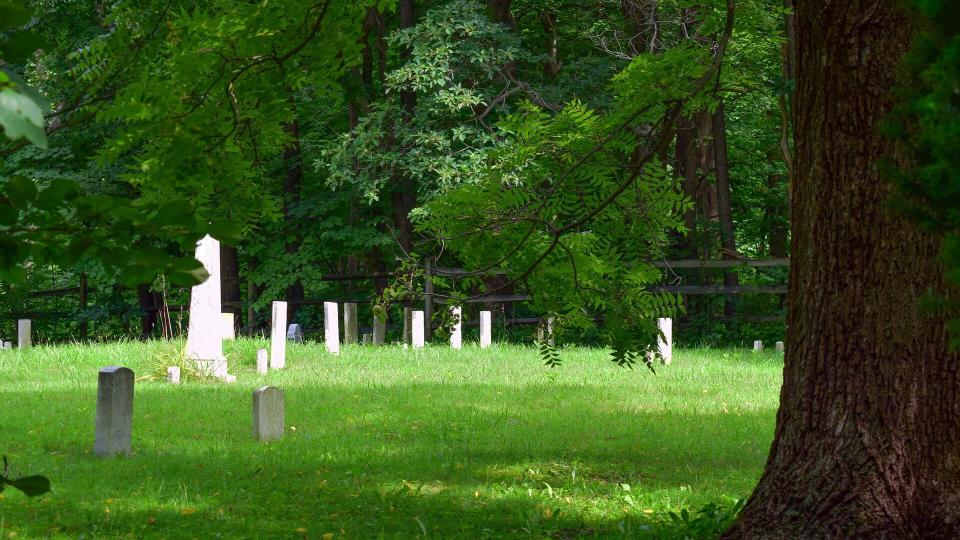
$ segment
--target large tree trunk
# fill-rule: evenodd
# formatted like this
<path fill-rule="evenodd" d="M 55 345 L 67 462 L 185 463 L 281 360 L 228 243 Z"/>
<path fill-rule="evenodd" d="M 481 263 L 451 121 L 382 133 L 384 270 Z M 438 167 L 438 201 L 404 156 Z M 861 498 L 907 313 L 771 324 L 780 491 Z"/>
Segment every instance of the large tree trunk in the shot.
<path fill-rule="evenodd" d="M 943 317 L 920 308 L 923 295 L 946 287 L 937 257 L 940 241 L 889 211 L 890 187 L 877 171 L 877 159 L 898 154 L 893 144 L 878 134 L 878 126 L 891 108 L 897 66 L 912 40 L 912 20 L 891 0 L 805 0 L 797 5 L 798 79 L 796 117 L 796 187 L 791 201 L 793 224 L 788 341 L 777 426 L 766 469 L 756 489 L 727 538 L 960 538 L 960 355 L 950 352 Z"/>

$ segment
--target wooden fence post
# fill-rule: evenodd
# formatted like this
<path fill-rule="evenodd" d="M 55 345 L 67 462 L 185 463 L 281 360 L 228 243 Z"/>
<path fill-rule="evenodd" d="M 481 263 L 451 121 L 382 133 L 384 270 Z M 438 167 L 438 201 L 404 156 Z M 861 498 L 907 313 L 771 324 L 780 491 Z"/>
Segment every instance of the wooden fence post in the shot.
<path fill-rule="evenodd" d="M 88 278 L 86 273 L 80 273 L 79 296 L 79 307 L 81 311 L 85 311 L 88 305 Z M 88 323 L 85 318 L 79 323 L 79 335 L 81 341 L 86 341 L 88 336 Z"/>
<path fill-rule="evenodd" d="M 433 295 L 434 291 L 432 279 L 432 268 L 431 261 L 427 259 L 425 267 L 424 302 L 424 308 L 423 312 L 424 320 L 424 335 L 426 342 L 432 338 L 432 320 L 434 301 Z"/>

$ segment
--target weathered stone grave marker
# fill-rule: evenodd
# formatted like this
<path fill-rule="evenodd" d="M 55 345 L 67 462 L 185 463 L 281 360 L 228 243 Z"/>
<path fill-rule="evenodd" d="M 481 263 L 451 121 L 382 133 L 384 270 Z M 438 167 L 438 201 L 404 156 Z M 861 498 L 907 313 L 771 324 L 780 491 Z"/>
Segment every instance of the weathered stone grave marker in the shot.
<path fill-rule="evenodd" d="M 235 340 L 236 336 L 235 325 L 235 318 L 234 313 L 230 312 L 221 313 L 223 329 L 222 340 Z"/>
<path fill-rule="evenodd" d="M 303 343 L 304 340 L 302 328 L 299 324 L 294 323 L 289 325 L 287 331 L 286 339 L 295 343 Z"/>
<path fill-rule="evenodd" d="M 345 344 L 356 344 L 358 341 L 359 330 L 358 321 L 358 307 L 356 303 L 345 303 L 343 307 L 343 319 L 344 325 L 343 340 Z"/>
<path fill-rule="evenodd" d="M 783 341 L 779 341 L 775 343 L 776 352 L 779 353 L 784 353 L 785 349 L 784 343 Z"/>
<path fill-rule="evenodd" d="M 451 315 L 453 322 L 450 338 L 450 345 L 452 349 L 462 349 L 462 310 L 461 306 L 451 306 Z"/>
<path fill-rule="evenodd" d="M 489 311 L 480 311 L 480 347 L 483 348 L 489 347 L 492 343 L 492 313 Z"/>
<path fill-rule="evenodd" d="M 3 348 L 6 349 L 12 349 L 12 342 L 8 341 L 4 342 L 3 343 Z"/>
<path fill-rule="evenodd" d="M 257 362 L 256 367 L 257 373 L 262 374 L 267 374 L 269 366 L 268 361 L 268 353 L 266 349 L 258 349 L 257 354 Z"/>
<path fill-rule="evenodd" d="M 107 456 L 130 453 L 131 447 L 134 389 L 134 372 L 128 368 L 117 366 L 110 366 L 99 370 L 95 428 L 94 454 L 98 456 Z"/>
<path fill-rule="evenodd" d="M 411 320 L 412 326 L 411 344 L 413 348 L 423 348 L 425 345 L 425 330 L 424 311 L 413 311 Z"/>
<path fill-rule="evenodd" d="M 339 334 L 339 328 L 338 305 L 336 302 L 324 302 L 324 314 L 325 342 L 328 352 L 335 354 L 339 354 L 340 349 Z"/>
<path fill-rule="evenodd" d="M 361 337 L 361 344 L 366 345 L 368 345 L 372 343 L 372 339 L 373 335 L 370 333 L 363 333 Z"/>
<path fill-rule="evenodd" d="M 180 367 L 174 366 L 169 366 L 167 369 L 166 379 L 168 383 L 175 384 L 180 384 L 181 371 Z"/>
<path fill-rule="evenodd" d="M 285 333 L 287 329 L 286 321 L 287 317 L 287 303 L 283 301 L 273 301 L 272 306 L 270 367 L 274 369 L 281 369 L 285 367 L 285 357 L 286 337 Z"/>
<path fill-rule="evenodd" d="M 280 440 L 284 435 L 285 418 L 284 391 L 272 386 L 265 386 L 253 391 L 253 437 L 260 441 Z"/>
<path fill-rule="evenodd" d="M 374 315 L 373 320 L 373 330 L 372 337 L 373 345 L 385 345 L 386 323 L 386 319 Z"/>
<path fill-rule="evenodd" d="M 28 319 L 21 319 L 17 321 L 18 337 L 18 347 L 22 349 L 30 348 L 32 345 L 32 337 L 31 333 L 32 327 L 32 321 Z"/>
<path fill-rule="evenodd" d="M 763 350 L 763 342 L 760 340 L 756 340 L 755 342 L 754 340 L 753 351 L 755 352 L 759 352 Z"/>

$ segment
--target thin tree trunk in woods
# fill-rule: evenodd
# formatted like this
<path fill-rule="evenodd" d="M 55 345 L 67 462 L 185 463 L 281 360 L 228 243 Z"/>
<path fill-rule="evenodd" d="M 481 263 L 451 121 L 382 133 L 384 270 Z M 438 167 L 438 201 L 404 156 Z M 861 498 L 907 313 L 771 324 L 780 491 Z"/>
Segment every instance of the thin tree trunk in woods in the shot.
<path fill-rule="evenodd" d="M 399 172 L 395 172 L 392 180 L 393 188 L 391 196 L 393 211 L 394 225 L 400 246 L 405 253 L 411 253 L 413 242 L 413 227 L 408 214 L 417 206 L 417 185 L 414 179 Z M 402 123 L 407 123 L 411 121 L 414 115 L 416 106 L 416 93 L 411 90 L 401 90 L 400 94 Z M 415 26 L 415 9 L 414 0 L 399 0 L 398 11 L 401 29 Z M 400 55 L 403 60 L 409 56 L 409 51 L 403 50 Z"/>
<path fill-rule="evenodd" d="M 233 313 L 235 330 L 241 322 L 242 307 L 240 303 L 242 302 L 238 255 L 235 247 L 220 243 L 221 291 L 221 311 L 225 313 Z"/>
<path fill-rule="evenodd" d="M 546 54 L 547 58 L 544 63 L 544 71 L 547 76 L 551 78 L 555 78 L 559 72 L 561 64 L 558 57 L 557 17 L 557 12 L 543 10 L 538 14 L 546 37 Z"/>
<path fill-rule="evenodd" d="M 153 331 L 157 315 L 153 300 L 155 300 L 150 290 L 150 284 L 141 284 L 137 286 L 138 303 L 141 313 L 141 338 L 145 340 L 149 338 Z"/>
<path fill-rule="evenodd" d="M 913 21 L 891 0 L 805 0 L 797 5 L 798 83 L 796 98 L 796 184 L 791 203 L 793 223 L 789 323 L 783 386 L 774 439 L 765 471 L 736 524 L 725 534 L 725 538 L 960 538 L 960 355 L 949 350 L 944 317 L 920 307 L 924 294 L 945 290 L 943 271 L 936 257 L 942 240 L 919 230 L 913 223 L 890 212 L 890 185 L 877 171 L 876 161 L 884 156 L 898 157 L 897 148 L 877 131 L 894 102 L 892 92 L 899 63 L 913 38 Z"/>
<path fill-rule="evenodd" d="M 735 259 L 737 252 L 731 200 L 731 190 L 729 174 L 728 145 L 727 146 L 724 104 L 722 98 L 712 118 L 714 160 L 718 214 L 720 233 L 721 254 L 723 259 Z M 729 295 L 725 298 L 724 313 L 727 317 L 733 316 L 735 312 L 736 302 L 734 295 Z M 738 275 L 735 271 L 726 271 L 724 275 L 724 285 L 728 287 L 734 287 L 739 284 Z"/>
<path fill-rule="evenodd" d="M 294 119 L 284 127 L 290 136 L 291 141 L 284 152 L 283 157 L 286 174 L 284 185 L 284 227 L 287 240 L 284 251 L 288 254 L 295 254 L 299 250 L 302 238 L 298 231 L 299 225 L 298 221 L 293 215 L 293 211 L 300 201 L 301 190 L 303 179 L 302 159 L 300 144 L 300 132 L 298 120 Z M 304 298 L 304 288 L 299 278 L 286 289 L 285 299 L 288 303 L 287 321 L 291 323 L 296 321 L 295 316 L 300 307 L 300 303 Z M 295 101 L 292 95 L 290 100 Z"/>
<path fill-rule="evenodd" d="M 510 11 L 512 2 L 512 0 L 488 0 L 487 3 L 488 11 L 488 15 L 492 21 L 504 24 L 511 28 L 515 28 L 516 26 L 515 21 Z"/>
<path fill-rule="evenodd" d="M 789 204 L 787 198 L 773 198 L 767 201 L 764 210 L 768 233 L 768 255 L 773 258 L 783 258 L 788 256 L 789 228 Z M 767 187 L 769 191 L 775 193 L 778 186 L 785 181 L 782 175 L 777 174 L 768 176 Z"/>

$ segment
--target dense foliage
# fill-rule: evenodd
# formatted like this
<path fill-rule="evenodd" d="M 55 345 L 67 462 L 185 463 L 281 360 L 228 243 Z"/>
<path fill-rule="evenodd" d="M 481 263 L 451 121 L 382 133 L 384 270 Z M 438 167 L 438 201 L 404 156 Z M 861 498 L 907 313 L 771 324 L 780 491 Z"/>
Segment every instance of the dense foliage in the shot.
<path fill-rule="evenodd" d="M 911 167 L 905 170 L 889 170 L 899 191 L 894 203 L 924 227 L 943 235 L 945 239 L 942 254 L 948 278 L 956 286 L 960 286 L 960 155 L 957 151 L 957 141 L 960 137 L 960 6 L 956 2 L 936 0 L 915 1 L 921 28 L 906 62 L 903 83 L 899 89 L 901 102 L 887 127 L 889 135 L 897 138 L 910 155 Z M 954 344 L 960 347 L 960 301 L 954 298 L 940 299 L 941 307 L 949 310 L 956 318 L 950 323 Z"/>
<path fill-rule="evenodd" d="M 13 315 L 32 309 L 75 312 L 75 299 L 30 299 L 31 290 L 74 288 L 82 276 L 97 293 L 83 316 L 100 336 L 138 332 L 129 324 L 141 317 L 140 334 L 156 333 L 156 310 L 186 302 L 183 291 L 169 287 L 195 276 L 183 261 L 196 237 L 209 231 L 224 242 L 224 301 L 258 310 L 251 331 L 260 325 L 270 300 L 288 299 L 291 319 L 314 328 L 321 317 L 309 299 L 371 299 L 397 323 L 400 305 L 415 302 L 429 262 L 438 297 L 457 302 L 489 295 L 528 294 L 533 300 L 521 305 L 487 303 L 505 318 L 523 314 L 555 317 L 561 339 L 601 340 L 615 345 L 617 361 L 631 363 L 654 342 L 657 315 L 683 314 L 689 339 L 742 340 L 741 332 L 778 334 L 781 324 L 760 331 L 743 317 L 783 313 L 779 297 L 690 299 L 653 290 L 661 284 L 712 284 L 723 275 L 700 271 L 662 271 L 648 263 L 661 259 L 785 256 L 787 174 L 781 147 L 781 97 L 791 86 L 781 73 L 784 9 L 774 0 L 700 1 L 603 0 L 579 6 L 546 0 L 414 2 L 194 2 L 186 0 L 95 2 L 32 0 L 30 27 L 48 38 L 40 51 L 12 66 L 51 105 L 46 129 L 49 148 L 7 144 L 3 187 L 40 204 L 61 192 L 73 194 L 58 207 L 17 214 L 14 222 L 33 227 L 50 215 L 67 216 L 61 236 L 50 235 L 47 251 L 27 251 L 4 263 L 7 270 L 20 269 L 18 289 L 6 286 L 2 302 Z M 780 283 L 785 276 L 743 269 L 732 272 L 741 283 Z M 52 339 L 76 333 L 77 324 L 40 323 L 39 330 Z M 448 267 L 464 268 L 468 275 L 444 276 Z M 84 238 L 83 247 L 63 243 L 66 237 Z M 332 280 L 343 275 L 365 277 L 358 281 Z M 477 304 L 467 303 L 467 317 L 474 318 Z"/>

